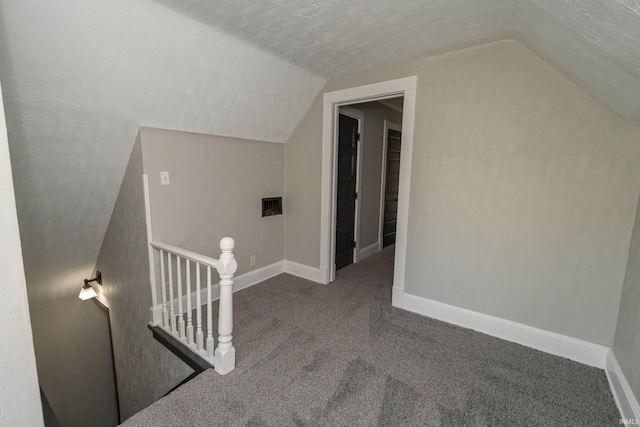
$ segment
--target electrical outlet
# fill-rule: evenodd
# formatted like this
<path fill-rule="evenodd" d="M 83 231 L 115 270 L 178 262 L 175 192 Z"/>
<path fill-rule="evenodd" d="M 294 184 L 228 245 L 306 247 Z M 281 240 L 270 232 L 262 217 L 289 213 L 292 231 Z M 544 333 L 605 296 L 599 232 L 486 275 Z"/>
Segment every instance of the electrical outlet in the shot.
<path fill-rule="evenodd" d="M 250 258 L 250 266 L 255 266 L 256 264 L 256 256 L 254 255 L 253 254 Z"/>
<path fill-rule="evenodd" d="M 170 184 L 169 173 L 168 171 L 162 171 L 164 172 L 160 172 L 160 175 L 161 185 L 168 185 Z"/>

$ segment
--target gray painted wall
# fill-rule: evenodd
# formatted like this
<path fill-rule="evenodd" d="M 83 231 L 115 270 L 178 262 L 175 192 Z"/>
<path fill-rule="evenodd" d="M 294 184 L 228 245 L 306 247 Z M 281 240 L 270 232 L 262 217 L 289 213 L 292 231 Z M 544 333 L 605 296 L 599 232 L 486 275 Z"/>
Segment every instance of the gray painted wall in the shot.
<path fill-rule="evenodd" d="M 36 356 L 40 386 L 51 406 L 52 410 L 61 426 L 70 427 L 77 426 L 112 427 L 118 424 L 116 392 L 109 332 L 108 314 L 93 301 L 83 301 L 78 298 L 73 298 L 40 307 L 31 311 Z"/>
<path fill-rule="evenodd" d="M 285 227 L 285 259 L 318 268 L 320 256 L 320 216 L 321 200 L 320 196 L 321 182 L 321 170 L 322 100 L 323 89 L 318 95 L 288 141 L 285 145 L 284 159 L 285 169 L 285 196 L 283 201 L 286 220 Z"/>
<path fill-rule="evenodd" d="M 120 400 L 121 415 L 124 420 L 152 403 L 189 375 L 193 371 L 155 340 L 147 327 L 150 318 L 151 296 L 149 278 L 149 268 L 142 177 L 143 172 L 141 144 L 138 136 L 133 149 L 96 265 L 96 269 L 102 272 L 103 286 L 96 286 L 99 297 L 110 309 L 114 354 L 117 371 L 117 381 Z"/>
<path fill-rule="evenodd" d="M 640 197 L 639 199 L 629 253 L 620 309 L 613 351 L 628 382 L 637 400 L 640 398 Z"/>
<path fill-rule="evenodd" d="M 628 248 L 640 182 L 640 130 L 598 102 L 516 42 L 503 41 L 406 64 L 335 79 L 327 83 L 285 146 L 287 217 L 285 233 L 286 259 L 315 267 L 319 265 L 322 96 L 325 92 L 417 74 L 418 78 L 415 133 L 409 218 L 405 292 L 602 345 L 612 345 L 618 314 Z"/>
<path fill-rule="evenodd" d="M 220 255 L 219 241 L 226 236 L 234 237 L 236 244 L 235 255 L 238 262 L 237 275 L 284 259 L 284 215 L 261 217 L 261 198 L 284 196 L 284 148 L 283 144 L 149 128 L 141 128 L 141 134 L 144 170 L 149 176 L 149 184 L 153 234 L 154 239 L 216 258 Z M 160 185 L 160 171 L 168 171 L 170 175 L 170 185 Z M 256 255 L 256 266 L 250 267 L 250 255 Z"/>
<path fill-rule="evenodd" d="M 0 227 L 2 234 L 0 241 L 0 286 L 3 294 L 2 298 L 3 308 L 0 312 L 0 383 L 0 425 L 13 426 L 43 426 L 42 408 L 39 393 L 31 325 L 28 305 L 26 284 L 22 256 L 8 144 L 3 101 L 0 93 Z"/>

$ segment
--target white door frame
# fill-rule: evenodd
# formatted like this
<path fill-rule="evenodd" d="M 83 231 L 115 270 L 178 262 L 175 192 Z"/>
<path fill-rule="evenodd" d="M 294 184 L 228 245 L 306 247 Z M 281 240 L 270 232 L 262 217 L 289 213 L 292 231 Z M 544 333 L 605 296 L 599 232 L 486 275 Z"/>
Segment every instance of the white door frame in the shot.
<path fill-rule="evenodd" d="M 325 284 L 335 280 L 335 206 L 337 153 L 336 146 L 336 125 L 339 105 L 404 96 L 402 146 L 400 172 L 397 231 L 396 236 L 393 293 L 393 305 L 402 304 L 401 299 L 404 294 L 404 285 L 406 256 L 412 149 L 413 145 L 417 76 L 402 78 L 325 93 L 323 97 L 322 165 L 320 249 L 320 274 Z"/>
<path fill-rule="evenodd" d="M 356 243 L 355 247 L 353 249 L 353 262 L 356 263 L 359 261 L 358 256 L 360 245 L 361 204 L 362 167 L 363 151 L 364 118 L 365 118 L 364 112 L 355 108 L 342 106 L 339 110 L 339 113 L 352 118 L 358 121 L 358 130 L 359 136 L 356 149 L 356 188 L 355 190 L 358 195 L 355 201 L 354 224 L 354 234 L 353 238 Z"/>
<path fill-rule="evenodd" d="M 380 252 L 383 248 L 383 238 L 384 216 L 385 207 L 386 185 L 387 158 L 388 140 L 388 130 L 394 130 L 402 132 L 402 126 L 394 122 L 384 119 L 382 163 L 381 182 L 380 216 L 379 217 L 379 230 L 378 249 Z"/>

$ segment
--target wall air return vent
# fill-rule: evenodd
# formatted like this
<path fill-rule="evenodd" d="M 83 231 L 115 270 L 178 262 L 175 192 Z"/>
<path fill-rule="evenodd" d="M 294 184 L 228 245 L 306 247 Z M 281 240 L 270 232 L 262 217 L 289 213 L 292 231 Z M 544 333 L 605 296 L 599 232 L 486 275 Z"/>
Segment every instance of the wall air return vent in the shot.
<path fill-rule="evenodd" d="M 273 197 L 269 198 L 262 198 L 262 217 L 277 215 L 282 214 L 282 197 Z"/>

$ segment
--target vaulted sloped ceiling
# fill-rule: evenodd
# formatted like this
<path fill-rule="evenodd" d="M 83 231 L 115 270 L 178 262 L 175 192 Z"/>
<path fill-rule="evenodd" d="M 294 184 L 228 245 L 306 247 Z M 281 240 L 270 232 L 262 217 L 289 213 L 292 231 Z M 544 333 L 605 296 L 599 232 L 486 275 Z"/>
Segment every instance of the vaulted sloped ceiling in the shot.
<path fill-rule="evenodd" d="M 203 0 L 153 0 L 177 11 L 250 41 L 302 67 L 328 78 L 408 61 L 487 42 L 504 39 L 510 36 L 509 27 L 510 19 L 501 0 L 406 0 L 402 1 L 340 0 L 244 0 L 217 1 Z"/>
<path fill-rule="evenodd" d="M 205 23 L 227 31 L 277 54 L 295 64 L 328 78 L 413 60 L 494 40 L 512 38 L 527 47 L 599 100 L 636 125 L 640 125 L 640 4 L 637 0 L 426 0 L 383 1 L 357 0 L 232 0 L 222 1 L 199 0 L 153 0 Z"/>
<path fill-rule="evenodd" d="M 640 6 L 636 0 L 329 0 L 49 0 L 0 0 L 0 70 L 7 116 L 19 218 L 31 305 L 36 306 L 77 294 L 82 278 L 90 276 L 106 229 L 138 126 L 145 125 L 281 142 L 285 142 L 326 79 L 507 38 L 519 41 L 605 104 L 640 127 Z"/>
<path fill-rule="evenodd" d="M 600 101 L 634 124 L 640 127 L 640 2 L 636 0 L 518 0 L 511 3 L 514 11 L 513 27 L 517 30 L 514 38 L 539 56 Z"/>

